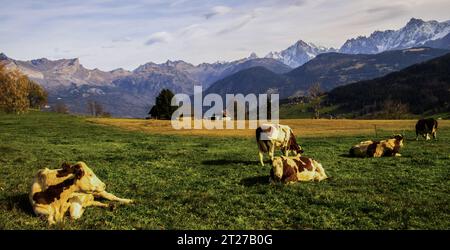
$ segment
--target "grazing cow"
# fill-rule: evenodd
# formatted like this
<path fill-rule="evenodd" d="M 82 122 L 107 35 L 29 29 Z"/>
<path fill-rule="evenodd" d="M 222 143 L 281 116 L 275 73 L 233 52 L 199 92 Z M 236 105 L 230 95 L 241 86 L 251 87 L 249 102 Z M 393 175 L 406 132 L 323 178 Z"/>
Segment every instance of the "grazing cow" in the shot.
<path fill-rule="evenodd" d="M 274 157 L 274 152 L 276 148 L 280 148 L 282 152 L 285 156 L 288 156 L 290 151 L 294 152 L 296 154 L 300 154 L 304 152 L 301 147 L 297 144 L 296 139 L 290 127 L 285 125 L 275 124 L 263 124 L 256 129 L 256 140 L 258 145 L 259 151 L 259 158 L 262 166 L 264 166 L 263 157 L 263 153 L 268 153 L 272 161 Z"/>
<path fill-rule="evenodd" d="M 416 140 L 418 140 L 420 134 L 421 135 L 427 140 L 430 140 L 430 134 L 432 135 L 434 140 L 436 140 L 436 133 L 438 125 L 438 123 L 436 119 L 432 118 L 427 118 L 429 119 L 422 119 L 418 120 L 415 127 L 416 129 Z"/>
<path fill-rule="evenodd" d="M 363 141 L 358 144 L 353 146 L 350 150 L 350 156 L 357 157 L 371 157 L 394 156 L 402 156 L 399 152 L 403 145 L 404 137 L 401 135 L 396 135 L 391 138 L 385 140 L 379 141 Z"/>
<path fill-rule="evenodd" d="M 101 197 L 113 201 L 117 201 L 121 203 L 131 203 L 132 200 L 119 198 L 105 191 L 106 186 L 93 172 L 84 162 L 79 162 L 74 165 L 64 163 L 61 169 L 57 169 L 51 170 L 47 168 L 39 170 L 34 179 L 29 196 L 29 199 L 36 215 L 41 216 L 46 216 L 50 224 L 63 221 L 65 213 L 70 209 L 70 215 L 72 219 L 79 219 L 84 212 L 84 208 L 90 206 L 109 207 L 109 205 L 94 200 L 94 197 Z"/>
<path fill-rule="evenodd" d="M 270 178 L 271 182 L 281 182 L 287 184 L 296 182 L 301 181 L 321 181 L 328 178 L 322 165 L 313 159 L 296 155 L 298 156 L 289 157 L 283 156 L 279 157 L 275 157 L 272 163 L 272 168 L 270 172 Z"/>

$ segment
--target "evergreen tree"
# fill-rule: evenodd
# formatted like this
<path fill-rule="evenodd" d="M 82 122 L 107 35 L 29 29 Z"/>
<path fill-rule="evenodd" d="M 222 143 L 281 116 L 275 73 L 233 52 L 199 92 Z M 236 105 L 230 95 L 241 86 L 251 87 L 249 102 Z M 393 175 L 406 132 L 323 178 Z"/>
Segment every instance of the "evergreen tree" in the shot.
<path fill-rule="evenodd" d="M 172 113 L 178 108 L 174 106 L 171 106 L 171 101 L 174 96 L 174 94 L 168 89 L 163 89 L 160 93 L 156 98 L 155 104 L 148 113 L 153 117 L 151 118 L 160 119 L 171 119 Z"/>

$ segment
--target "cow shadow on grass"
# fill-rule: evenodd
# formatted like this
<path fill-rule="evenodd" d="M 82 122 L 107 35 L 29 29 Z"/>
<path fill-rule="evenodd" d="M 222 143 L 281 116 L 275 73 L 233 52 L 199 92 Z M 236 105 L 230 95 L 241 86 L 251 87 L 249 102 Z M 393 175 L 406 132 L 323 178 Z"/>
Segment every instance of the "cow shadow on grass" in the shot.
<path fill-rule="evenodd" d="M 363 159 L 376 158 L 374 157 L 360 157 L 352 156 L 349 154 L 340 154 L 339 157 L 355 159 Z M 405 155 L 400 152 L 402 154 L 401 158 L 411 158 L 411 156 L 409 155 Z M 399 157 L 387 156 L 383 156 L 380 158 L 397 158 Z"/>
<path fill-rule="evenodd" d="M 265 175 L 261 176 L 257 176 L 253 177 L 245 178 L 240 181 L 240 184 L 247 187 L 259 185 L 265 185 L 270 184 L 269 177 L 268 175 Z"/>
<path fill-rule="evenodd" d="M 28 194 L 24 193 L 26 194 L 17 194 L 6 197 L 3 204 L 7 210 L 19 210 L 29 215 L 34 215 L 33 209 L 29 201 L 29 199 Z"/>
<path fill-rule="evenodd" d="M 242 160 L 221 159 L 218 160 L 208 160 L 202 161 L 202 164 L 205 165 L 212 165 L 216 166 L 229 165 L 233 165 L 237 164 L 242 165 L 256 165 L 260 163 L 258 161 Z"/>

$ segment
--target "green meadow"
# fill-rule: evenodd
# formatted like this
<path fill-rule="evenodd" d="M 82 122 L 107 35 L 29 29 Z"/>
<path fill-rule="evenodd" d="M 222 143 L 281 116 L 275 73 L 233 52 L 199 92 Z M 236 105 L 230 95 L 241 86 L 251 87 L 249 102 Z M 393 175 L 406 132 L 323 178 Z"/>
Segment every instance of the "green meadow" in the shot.
<path fill-rule="evenodd" d="M 312 157 L 322 163 L 330 179 L 322 182 L 299 183 L 292 185 L 272 184 L 268 182 L 270 169 L 269 162 L 263 167 L 258 164 L 257 148 L 254 138 L 240 137 L 162 135 L 126 130 L 87 122 L 86 118 L 52 113 L 31 112 L 24 115 L 10 115 L 0 114 L 0 229 L 450 229 L 450 128 L 441 128 L 438 132 L 439 141 L 414 141 L 415 134 L 413 130 L 406 131 L 407 140 L 399 158 L 357 159 L 347 157 L 348 149 L 358 141 L 369 139 L 381 139 L 391 134 L 381 132 L 377 138 L 367 135 L 302 138 L 302 131 L 295 131 L 306 156 Z M 37 170 L 44 167 L 57 168 L 64 162 L 84 161 L 107 186 L 108 191 L 120 197 L 134 199 L 137 203 L 130 205 L 120 205 L 112 210 L 89 206 L 81 219 L 72 221 L 67 217 L 64 223 L 48 227 L 47 221 L 34 215 L 28 199 L 30 185 Z"/>

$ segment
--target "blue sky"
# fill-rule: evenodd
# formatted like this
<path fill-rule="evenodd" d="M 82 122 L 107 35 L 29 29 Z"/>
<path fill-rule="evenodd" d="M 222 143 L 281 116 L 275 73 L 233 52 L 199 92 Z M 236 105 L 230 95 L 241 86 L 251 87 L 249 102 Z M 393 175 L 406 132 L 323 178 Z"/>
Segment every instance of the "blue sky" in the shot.
<path fill-rule="evenodd" d="M 150 61 L 160 63 L 169 60 L 184 60 L 195 64 L 206 62 L 233 60 L 249 56 L 252 51 L 261 57 L 272 51 L 278 51 L 286 48 L 300 39 L 320 45 L 338 47 L 342 45 L 346 39 L 362 35 L 368 35 L 375 30 L 397 29 L 405 25 L 411 17 L 442 21 L 449 20 L 450 1 L 446 0 L 286 0 L 98 0 L 85 1 L 81 0 L 15 0 L 0 0 L 0 51 L 15 59 L 27 60 L 45 57 L 50 59 L 71 58 L 79 58 L 84 67 L 111 70 L 117 68 L 133 69 L 140 65 Z"/>

